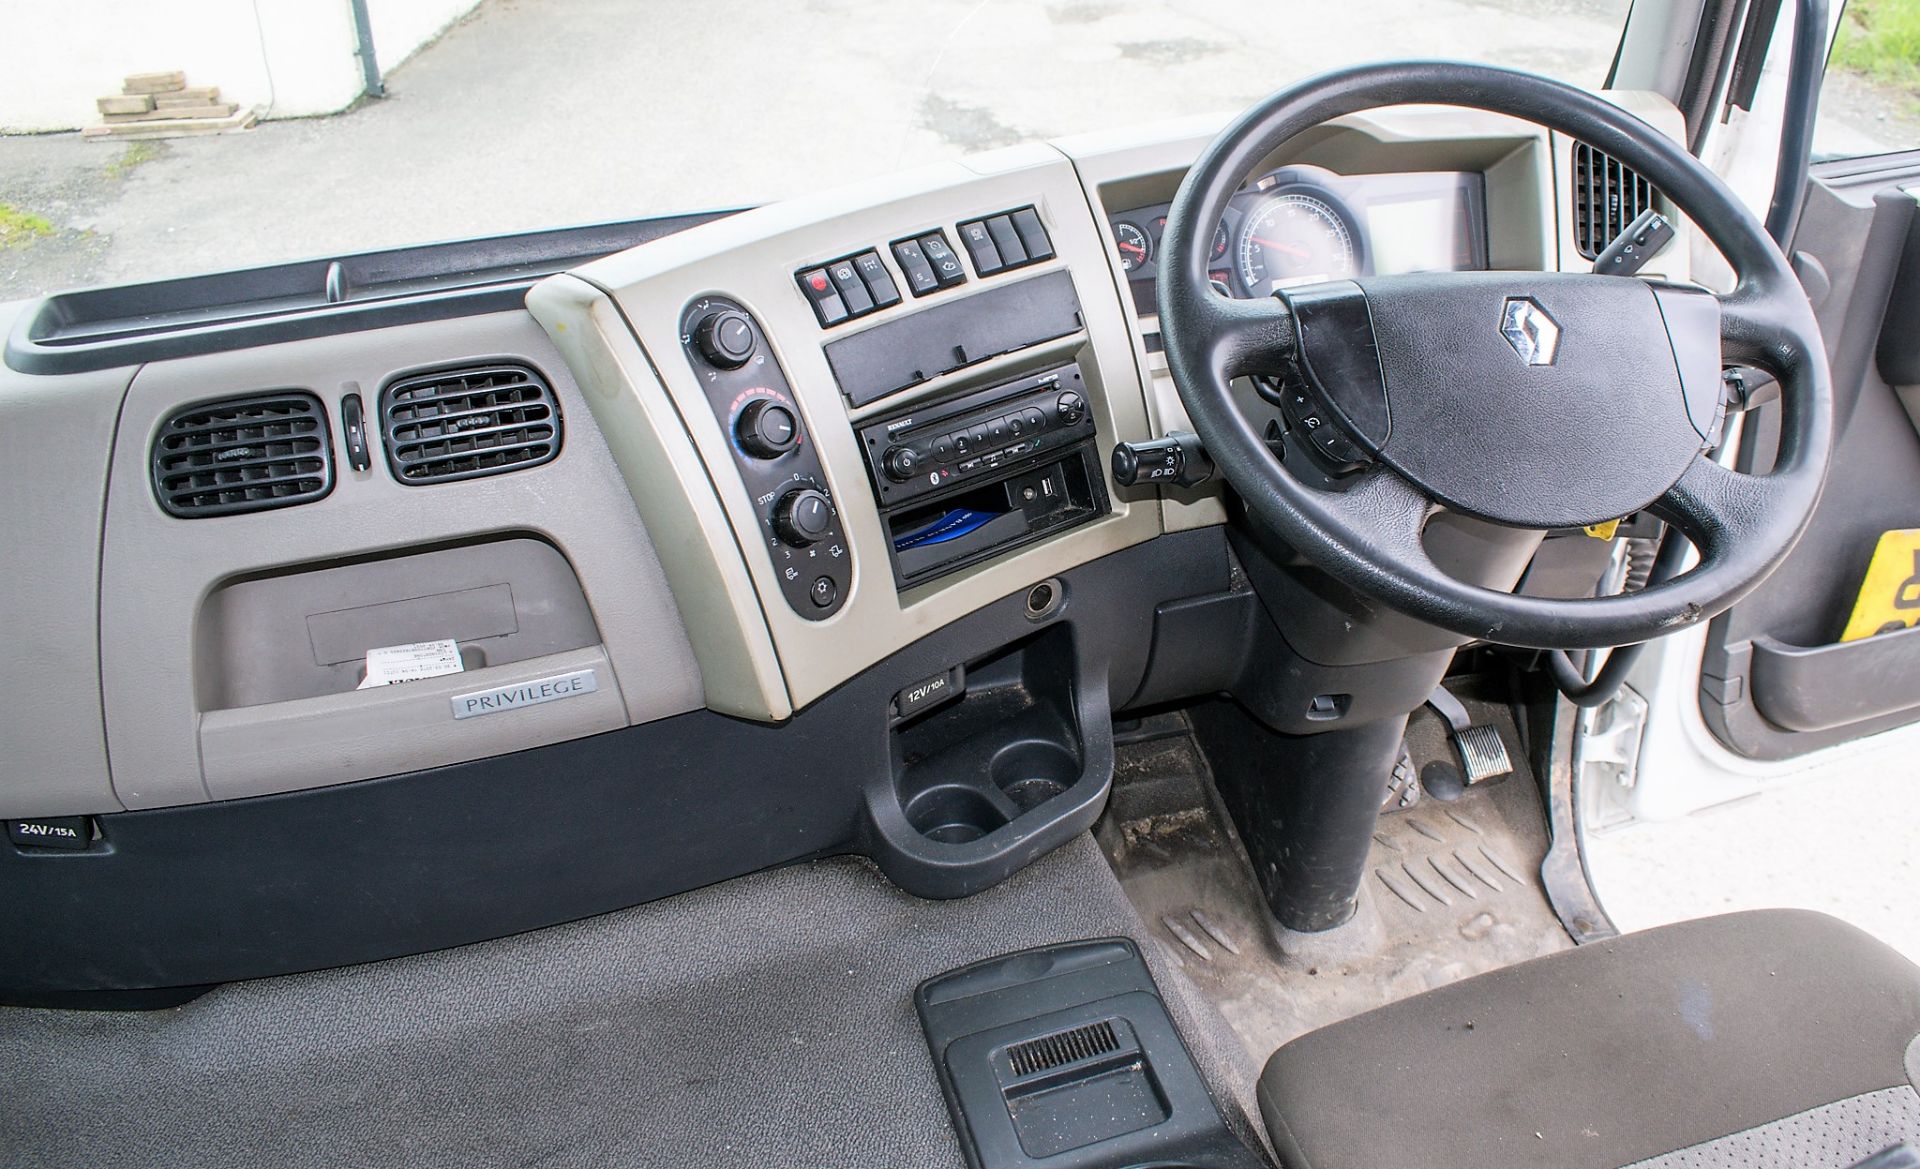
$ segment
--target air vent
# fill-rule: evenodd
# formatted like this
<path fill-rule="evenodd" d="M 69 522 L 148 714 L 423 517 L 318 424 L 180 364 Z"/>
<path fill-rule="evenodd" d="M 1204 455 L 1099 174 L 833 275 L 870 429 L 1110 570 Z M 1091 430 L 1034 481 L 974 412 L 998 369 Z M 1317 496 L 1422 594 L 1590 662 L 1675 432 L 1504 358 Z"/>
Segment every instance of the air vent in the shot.
<path fill-rule="evenodd" d="M 325 497 L 333 486 L 330 438 L 324 406 L 313 394 L 297 391 L 282 391 L 204 404 L 174 413 L 162 425 L 151 450 L 151 474 L 157 500 L 168 514 L 184 518 L 218 516 L 289 506 Z"/>
<path fill-rule="evenodd" d="M 561 443 L 561 419 L 553 392 L 538 372 L 521 365 L 491 365 L 437 371 L 392 382 L 382 393 L 381 408 L 387 457 L 393 476 L 405 484 L 420 485 L 470 479 L 542 464 L 556 457 Z"/>
<path fill-rule="evenodd" d="M 1102 1021 L 1063 1032 L 1014 1045 L 1006 1049 L 1012 1071 L 1016 1076 L 1023 1077 L 1116 1051 L 1121 1046 L 1110 1022 Z"/>
<path fill-rule="evenodd" d="M 1573 148 L 1572 221 L 1576 246 L 1583 258 L 1594 259 L 1639 215 L 1653 205 L 1655 190 L 1645 179 L 1613 158 L 1583 143 L 1575 143 Z"/>

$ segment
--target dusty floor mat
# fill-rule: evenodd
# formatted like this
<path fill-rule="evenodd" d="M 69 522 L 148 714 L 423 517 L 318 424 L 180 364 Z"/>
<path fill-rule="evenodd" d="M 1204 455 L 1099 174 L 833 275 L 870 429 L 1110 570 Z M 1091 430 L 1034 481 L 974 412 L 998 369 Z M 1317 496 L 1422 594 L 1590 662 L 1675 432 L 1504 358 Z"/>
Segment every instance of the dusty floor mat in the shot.
<path fill-rule="evenodd" d="M 357 967 L 227 986 L 179 1009 L 138 1015 L 0 1009 L 0 1164 L 171 1167 L 525 1166 L 766 1167 L 961 1167 L 963 1163 L 910 997 L 920 979 L 983 957 L 1053 941 L 1141 932 L 1138 921 L 1093 842 L 1084 835 L 999 886 L 966 900 L 929 903 L 897 891 L 866 863 L 844 858 L 762 873 L 634 909 L 479 945 Z M 1245 1120 L 1257 1069 L 1151 951 L 1169 1009 L 1217 1091 L 1231 1084 Z"/>
<path fill-rule="evenodd" d="M 1538 870 L 1547 846 L 1540 797 L 1504 707 L 1468 701 L 1476 722 L 1495 722 L 1519 771 L 1482 783 L 1449 804 L 1426 796 L 1411 808 L 1383 815 L 1373 843 L 1359 911 L 1351 923 L 1320 935 L 1281 930 L 1266 910 L 1242 847 L 1215 793 L 1207 761 L 1183 718 L 1166 715 L 1142 725 L 1119 750 L 1114 798 L 1096 834 L 1161 949 L 1233 1026 L 1253 1057 L 1262 1061 L 1283 1043 L 1310 1030 L 1442 985 L 1572 945 L 1541 891 Z M 1440 719 L 1423 710 L 1408 728 L 1415 769 L 1435 760 L 1454 760 Z"/>

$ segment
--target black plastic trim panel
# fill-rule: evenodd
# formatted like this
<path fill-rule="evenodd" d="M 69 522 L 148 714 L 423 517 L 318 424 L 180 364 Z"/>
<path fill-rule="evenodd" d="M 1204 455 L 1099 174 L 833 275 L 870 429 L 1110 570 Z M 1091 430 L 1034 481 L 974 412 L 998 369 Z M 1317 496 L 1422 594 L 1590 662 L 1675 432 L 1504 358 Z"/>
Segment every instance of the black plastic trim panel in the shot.
<path fill-rule="evenodd" d="M 1894 715 L 1910 716 L 1920 703 L 1920 630 L 1912 627 L 1859 640 L 1814 647 L 1791 646 L 1762 635 L 1753 641 L 1750 674 L 1754 702 L 1768 721 L 1796 732 L 1828 731 Z"/>
<path fill-rule="evenodd" d="M 1103 806 L 1112 763 L 1108 695 L 1133 695 L 1143 684 L 1157 605 L 1228 588 L 1225 542 L 1218 528 L 1164 536 L 1065 573 L 1065 603 L 1043 622 L 1028 619 L 1024 589 L 919 640 L 776 727 L 703 712 L 442 769 L 282 795 L 97 817 L 100 839 L 88 851 L 23 850 L 0 842 L 0 1002 L 45 1002 L 52 993 L 201 985 L 368 961 L 469 943 L 611 911 L 806 857 L 853 852 L 872 857 L 897 885 L 921 897 L 962 897 L 995 883 L 1087 828 Z M 1105 738 L 1103 772 L 1059 815 L 1027 832 L 1017 824 L 963 844 L 941 844 L 910 832 L 895 794 L 892 703 L 903 688 L 1061 625 L 1072 631 L 1074 715 L 1083 735 Z"/>
<path fill-rule="evenodd" d="M 1204 1169 L 1256 1169 L 1265 1163 L 1236 1139 L 1214 1103 L 1135 944 L 1124 937 L 1057 944 L 993 958 L 926 980 L 913 996 L 962 1150 L 971 1169 L 1113 1169 L 1146 1165 Z"/>
<path fill-rule="evenodd" d="M 390 249 L 191 277 L 54 294 L 41 299 L 20 316 L 4 347 L 5 364 L 16 372 L 38 375 L 77 373 L 263 345 L 521 308 L 528 289 L 541 279 L 598 258 L 736 213 L 722 210 Z"/>

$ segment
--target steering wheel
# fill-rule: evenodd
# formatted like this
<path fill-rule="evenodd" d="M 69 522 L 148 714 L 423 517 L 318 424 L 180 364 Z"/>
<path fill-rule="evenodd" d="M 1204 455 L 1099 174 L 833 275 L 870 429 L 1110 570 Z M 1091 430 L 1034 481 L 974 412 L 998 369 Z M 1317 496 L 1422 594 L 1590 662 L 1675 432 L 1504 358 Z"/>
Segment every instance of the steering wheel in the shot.
<path fill-rule="evenodd" d="M 1168 366 L 1199 437 L 1247 508 L 1309 562 L 1356 590 L 1418 619 L 1473 638 L 1533 648 L 1568 649 L 1639 643 L 1716 616 L 1759 585 L 1797 543 L 1822 489 L 1831 449 L 1831 381 L 1813 311 L 1778 248 L 1718 176 L 1642 120 L 1593 95 L 1534 74 L 1452 62 L 1411 62 L 1356 67 L 1323 75 L 1272 95 L 1240 117 L 1211 143 L 1181 185 L 1164 228 L 1158 306 Z M 1247 175 L 1293 137 L 1335 117 L 1398 104 L 1439 104 L 1508 114 L 1562 132 L 1626 164 L 1663 192 L 1720 249 L 1738 278 L 1729 295 L 1631 277 L 1570 273 L 1480 272 L 1374 276 L 1234 300 L 1211 286 L 1208 271 L 1214 229 Z M 1514 528 L 1571 529 L 1646 511 L 1670 523 L 1698 549 L 1699 563 L 1683 575 L 1634 593 L 1571 600 L 1529 597 L 1461 582 L 1438 567 L 1422 543 L 1425 524 L 1442 508 Z M 1761 368 L 1779 379 L 1783 413 L 1778 457 L 1763 477 L 1731 472 L 1707 456 L 1721 417 L 1724 368 Z M 1264 394 L 1305 440 L 1282 460 L 1268 440 L 1278 424 Z M 1350 472 L 1336 477 L 1287 469 L 1317 451 L 1331 452 Z M 1244 374 L 1274 378 L 1257 403 L 1232 387 Z"/>

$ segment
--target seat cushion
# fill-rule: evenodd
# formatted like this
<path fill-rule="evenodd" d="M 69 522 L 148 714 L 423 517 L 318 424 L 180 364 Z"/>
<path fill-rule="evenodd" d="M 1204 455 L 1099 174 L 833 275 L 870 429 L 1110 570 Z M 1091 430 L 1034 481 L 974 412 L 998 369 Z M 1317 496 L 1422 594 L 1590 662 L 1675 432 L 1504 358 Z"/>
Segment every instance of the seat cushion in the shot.
<path fill-rule="evenodd" d="M 1823 914 L 1771 909 L 1697 920 L 1596 943 L 1466 980 L 1307 1034 L 1276 1051 L 1262 1075 L 1258 1100 L 1276 1147 L 1289 1169 L 1539 1169 L 1612 1169 L 1741 1133 L 1747 1141 L 1805 1138 L 1772 1123 L 1846 1100 L 1847 1116 L 1873 1118 L 1863 1143 L 1881 1139 L 1882 1129 L 1919 1141 L 1920 1099 L 1909 1079 L 1906 1052 L 1920 1030 L 1920 969 L 1869 935 Z M 1833 1121 L 1824 1111 L 1810 1125 L 1823 1132 Z"/>

